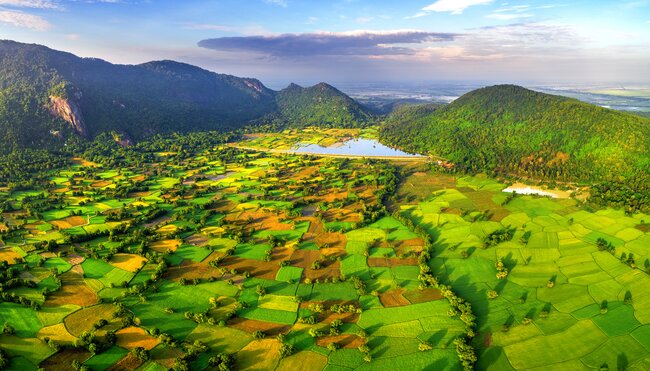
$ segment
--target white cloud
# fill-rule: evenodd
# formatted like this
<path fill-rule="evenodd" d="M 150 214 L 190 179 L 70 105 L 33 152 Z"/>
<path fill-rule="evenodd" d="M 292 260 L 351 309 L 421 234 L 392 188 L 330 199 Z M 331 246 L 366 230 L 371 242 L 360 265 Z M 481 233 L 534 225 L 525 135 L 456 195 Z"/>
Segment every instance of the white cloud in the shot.
<path fill-rule="evenodd" d="M 497 12 L 484 16 L 488 18 L 499 20 L 510 20 L 524 18 L 528 18 L 533 17 L 533 14 L 523 13 L 495 13 Z"/>
<path fill-rule="evenodd" d="M 27 8 L 50 9 L 58 9 L 59 5 L 50 0 L 0 0 L 0 6 L 20 7 Z"/>
<path fill-rule="evenodd" d="M 74 41 L 80 39 L 81 36 L 78 34 L 70 33 L 72 34 L 68 34 L 64 37 L 66 37 L 66 39 Z"/>
<path fill-rule="evenodd" d="M 266 3 L 280 6 L 286 8 L 288 5 L 288 1 L 286 0 L 264 0 Z"/>
<path fill-rule="evenodd" d="M 25 28 L 31 29 L 39 31 L 43 31 L 47 30 L 52 27 L 46 20 L 38 16 L 18 11 L 4 10 L 0 10 L 0 23 L 8 24 L 16 27 Z"/>
<path fill-rule="evenodd" d="M 451 14 L 458 15 L 462 14 L 464 10 L 472 6 L 481 5 L 485 5 L 489 4 L 493 2 L 493 0 L 439 0 L 427 6 L 422 9 L 425 14 L 429 12 L 451 12 Z M 420 15 L 421 13 L 416 14 Z"/>

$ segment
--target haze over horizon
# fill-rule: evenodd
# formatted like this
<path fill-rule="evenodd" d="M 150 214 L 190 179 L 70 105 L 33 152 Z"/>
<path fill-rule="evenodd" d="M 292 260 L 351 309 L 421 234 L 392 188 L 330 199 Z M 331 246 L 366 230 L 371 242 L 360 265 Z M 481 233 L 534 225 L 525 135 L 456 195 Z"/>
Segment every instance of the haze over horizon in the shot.
<path fill-rule="evenodd" d="M 64 0 L 0 0 L 0 38 L 40 44 L 86 57 L 98 57 L 114 63 L 136 64 L 152 60 L 170 59 L 197 65 L 216 72 L 257 78 L 276 87 L 292 81 L 310 83 L 321 81 L 346 82 L 482 81 L 569 84 L 650 84 L 650 0 L 586 1 L 556 1 L 432 0 L 401 2 L 382 0 L 343 0 L 324 3 L 294 0 L 208 1 Z"/>

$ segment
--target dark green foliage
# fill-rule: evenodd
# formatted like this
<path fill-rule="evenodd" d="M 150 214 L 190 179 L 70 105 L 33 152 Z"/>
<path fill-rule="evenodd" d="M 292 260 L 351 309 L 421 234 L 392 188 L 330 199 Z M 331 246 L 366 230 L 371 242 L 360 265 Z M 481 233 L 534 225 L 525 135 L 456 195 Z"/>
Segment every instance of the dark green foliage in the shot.
<path fill-rule="evenodd" d="M 516 175 L 531 179 L 570 181 L 609 181 L 595 189 L 595 200 L 603 203 L 624 204 L 633 209 L 648 210 L 648 185 L 650 181 L 650 120 L 629 114 L 599 107 L 568 98 L 540 93 L 511 85 L 501 85 L 476 90 L 465 95 L 447 106 L 433 111 L 420 108 L 406 108 L 387 118 L 387 123 L 380 133 L 383 141 L 410 151 L 441 156 L 455 164 L 456 169 L 471 172 L 486 171 L 490 173 Z"/>
<path fill-rule="evenodd" d="M 0 41 L 0 130 L 3 134 L 0 149 L 0 155 L 24 148 L 60 148 L 62 143 L 76 133 L 87 138 L 93 138 L 101 133 L 110 132 L 124 145 L 158 133 L 215 130 L 223 131 L 235 129 L 254 121 L 261 125 L 273 121 L 278 125 L 357 126 L 366 123 L 371 118 L 366 110 L 345 94 L 326 84 L 303 88 L 293 85 L 280 92 L 267 89 L 259 80 L 214 73 L 191 65 L 170 61 L 158 61 L 137 65 L 115 65 L 95 58 L 80 58 L 72 54 L 53 50 L 40 45 L 24 44 L 11 41 Z"/>
<path fill-rule="evenodd" d="M 366 125 L 371 118 L 367 110 L 358 103 L 337 89 L 325 83 L 321 83 L 311 87 L 305 88 L 293 84 L 277 93 L 277 104 L 282 117 L 292 126 L 302 127 L 309 126 L 332 127 L 358 127 Z"/>
<path fill-rule="evenodd" d="M 510 241 L 513 237 L 516 230 L 515 228 L 501 228 L 491 233 L 485 237 L 484 242 L 484 247 L 489 247 L 497 245 L 503 242 Z"/>

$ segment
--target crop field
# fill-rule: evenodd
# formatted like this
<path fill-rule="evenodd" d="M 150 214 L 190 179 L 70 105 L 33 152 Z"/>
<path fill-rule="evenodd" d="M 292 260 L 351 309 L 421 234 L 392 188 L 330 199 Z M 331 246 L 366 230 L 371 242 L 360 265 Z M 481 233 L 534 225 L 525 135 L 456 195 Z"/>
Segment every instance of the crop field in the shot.
<path fill-rule="evenodd" d="M 504 370 L 511 369 L 604 369 L 646 369 L 650 356 L 648 330 L 650 323 L 649 277 L 650 239 L 642 227 L 650 216 L 642 214 L 627 215 L 614 209 L 592 210 L 581 207 L 578 201 L 571 199 L 554 199 L 531 196 L 519 196 L 507 201 L 501 183 L 482 177 L 457 177 L 429 172 L 420 172 L 407 177 L 398 191 L 400 198 L 396 203 L 399 213 L 419 227 L 437 236 L 431 267 L 463 297 L 472 303 L 474 312 L 478 318 L 478 333 L 473 342 L 479 356 L 478 369 Z M 427 197 L 420 189 L 411 193 L 410 183 L 443 184 L 432 188 Z M 489 234 L 510 229 L 510 236 L 494 243 L 487 243 Z M 504 275 L 498 276 L 500 261 Z"/>
<path fill-rule="evenodd" d="M 185 364 L 192 369 L 213 367 L 219 354 L 230 354 L 230 368 L 293 369 L 306 362 L 309 369 L 376 366 L 384 370 L 400 363 L 421 367 L 459 368 L 453 340 L 464 335 L 464 323 L 446 313 L 452 308 L 437 288 L 418 289 L 418 254 L 424 250 L 424 239 L 400 221 L 386 214 L 381 198 L 385 181 L 396 169 L 387 162 L 361 159 L 329 159 L 281 154 L 267 154 L 223 146 L 187 157 L 165 152 L 158 162 L 114 169 L 78 157 L 70 168 L 51 171 L 52 189 L 23 190 L 5 194 L 14 211 L 2 213 L 2 225 L 16 227 L 3 229 L 0 259 L 7 262 L 1 269 L 19 274 L 26 281 L 7 290 L 13 295 L 0 304 L 0 323 L 8 325 L 0 341 L 10 360 L 9 369 L 57 368 L 60 362 L 74 362 L 93 370 L 136 368 L 144 370 L 166 369 Z M 333 144 L 338 139 L 377 135 L 371 130 L 332 130 L 289 133 L 288 141 Z M 40 204 L 37 214 L 23 217 L 31 202 Z M 259 146 L 277 141 L 268 137 Z"/>
<path fill-rule="evenodd" d="M 60 369 L 61 363 L 94 369 L 221 369 L 256 369 L 267 370 L 412 369 L 463 370 L 463 362 L 479 369 L 597 369 L 606 363 L 610 369 L 646 369 L 650 361 L 650 233 L 646 227 L 650 216 L 609 209 L 593 210 L 577 200 L 508 195 L 500 191 L 507 186 L 485 176 L 459 177 L 433 171 L 428 166 L 366 159 L 325 158 L 257 151 L 253 148 L 290 148 L 297 143 L 332 144 L 344 138 L 375 137 L 374 129 L 312 129 L 275 134 L 249 135 L 243 142 L 197 151 L 156 153 L 155 161 L 113 168 L 79 157 L 68 168 L 52 170 L 48 187 L 1 192 L 5 208 L 0 219 L 0 268 L 3 288 L 0 306 L 0 346 L 9 359 L 9 369 Z"/>

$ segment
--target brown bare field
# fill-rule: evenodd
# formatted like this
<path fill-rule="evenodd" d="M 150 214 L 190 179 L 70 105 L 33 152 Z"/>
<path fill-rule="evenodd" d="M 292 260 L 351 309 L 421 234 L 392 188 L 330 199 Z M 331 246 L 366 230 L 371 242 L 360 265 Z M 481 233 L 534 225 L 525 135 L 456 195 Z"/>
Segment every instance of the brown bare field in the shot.
<path fill-rule="evenodd" d="M 147 259 L 141 256 L 133 254 L 121 253 L 113 255 L 109 263 L 115 267 L 131 272 L 135 272 L 139 270 L 147 260 Z"/>
<path fill-rule="evenodd" d="M 82 263 L 85 261 L 85 257 L 75 254 L 69 254 L 67 258 L 68 263 L 74 266 L 74 265 L 78 265 Z"/>
<path fill-rule="evenodd" d="M 103 188 L 112 184 L 112 181 L 106 180 L 101 180 L 103 181 L 98 181 L 91 184 L 91 187 L 96 188 Z"/>
<path fill-rule="evenodd" d="M 380 301 L 384 307 L 394 307 L 405 306 L 411 304 L 403 295 L 404 289 L 392 289 L 385 292 L 379 295 Z"/>
<path fill-rule="evenodd" d="M 635 228 L 645 233 L 650 232 L 650 224 L 640 224 L 635 227 Z"/>
<path fill-rule="evenodd" d="M 59 229 L 67 229 L 72 227 L 72 225 L 68 223 L 65 219 L 61 219 L 63 220 L 55 220 L 48 222 L 54 226 Z"/>
<path fill-rule="evenodd" d="M 414 304 L 443 299 L 440 290 L 433 288 L 428 288 L 420 290 L 412 290 L 404 292 L 403 295 L 410 303 Z"/>
<path fill-rule="evenodd" d="M 344 234 L 333 232 L 325 232 L 323 228 L 322 224 L 317 225 L 313 233 L 313 241 L 319 246 L 327 245 L 329 248 L 333 248 L 337 249 L 341 251 L 345 251 L 347 240 Z M 309 240 L 306 237 L 305 240 Z"/>
<path fill-rule="evenodd" d="M 54 340 L 57 344 L 64 345 L 70 345 L 77 339 L 68 332 L 63 323 L 60 323 L 55 325 L 43 327 L 37 334 L 37 338 L 41 339 L 48 338 Z"/>
<path fill-rule="evenodd" d="M 331 336 L 327 336 L 321 337 L 317 339 L 316 344 L 320 346 L 325 347 L 330 343 L 335 342 L 342 348 L 355 349 L 364 344 L 364 340 L 356 335 L 352 334 L 340 334 L 342 335 Z"/>
<path fill-rule="evenodd" d="M 146 197 L 152 194 L 152 192 L 146 191 L 142 191 L 140 192 L 133 192 L 128 194 L 129 198 L 139 198 Z"/>
<path fill-rule="evenodd" d="M 115 310 L 114 306 L 111 304 L 98 304 L 91 307 L 85 308 L 68 315 L 64 320 L 65 326 L 72 335 L 79 336 L 85 331 L 92 329 L 92 325 L 101 319 L 105 319 L 110 320 Z"/>
<path fill-rule="evenodd" d="M 229 270 L 234 269 L 241 273 L 245 271 L 250 272 L 251 276 L 259 278 L 274 279 L 279 269 L 279 261 L 285 259 L 280 259 L 277 257 L 282 257 L 287 258 L 289 253 L 279 254 L 275 251 L 270 262 L 247 259 L 231 256 L 225 259 L 224 260 L 221 265 L 225 267 Z M 279 250 L 277 247 L 275 250 Z M 273 258 L 274 254 L 276 258 Z"/>
<path fill-rule="evenodd" d="M 69 304 L 75 304 L 83 307 L 93 305 L 97 303 L 98 299 L 94 291 L 89 287 L 85 283 L 82 275 L 73 271 L 69 271 L 58 276 L 62 282 L 62 287 L 58 290 L 48 295 L 44 305 L 50 307 L 54 307 Z"/>
<path fill-rule="evenodd" d="M 201 247 L 206 245 L 209 240 L 206 236 L 199 234 L 194 234 L 185 239 L 187 243 L 192 245 Z"/>
<path fill-rule="evenodd" d="M 328 324 L 337 319 L 343 322 L 348 323 L 356 323 L 359 318 L 359 314 L 355 313 L 339 313 L 327 311 L 324 315 L 321 316 L 321 322 Z M 328 308 L 332 305 L 330 304 L 326 304 L 325 307 Z M 355 304 L 358 306 L 358 303 Z"/>
<path fill-rule="evenodd" d="M 334 192 L 326 194 L 322 199 L 327 202 L 332 202 L 347 199 L 348 195 L 349 195 L 347 191 L 344 191 L 340 192 Z"/>
<path fill-rule="evenodd" d="M 39 366 L 47 370 L 60 371 L 72 371 L 76 370 L 72 366 L 72 362 L 76 360 L 82 363 L 92 356 L 90 352 L 82 348 L 65 348 L 41 362 Z"/>
<path fill-rule="evenodd" d="M 244 347 L 237 355 L 236 369 L 259 370 L 270 370 L 275 369 L 279 361 L 279 351 L 281 344 L 277 339 L 263 339 L 253 341 Z"/>
<path fill-rule="evenodd" d="M 288 223 L 280 223 L 280 217 L 273 215 L 265 214 L 260 221 L 260 230 L 272 230 L 276 231 L 291 230 L 293 229 L 293 225 Z"/>
<path fill-rule="evenodd" d="M 144 224 L 144 225 L 146 228 L 150 228 L 159 224 L 164 223 L 165 223 L 171 220 L 171 218 L 167 216 L 163 216 L 158 218 L 157 218 L 149 222 Z"/>
<path fill-rule="evenodd" d="M 208 257 L 203 262 L 197 263 L 189 260 L 185 260 L 178 266 L 173 266 L 168 269 L 165 274 L 165 278 L 170 280 L 177 281 L 183 278 L 191 280 L 197 278 L 206 279 L 210 277 L 220 277 L 221 275 L 218 269 L 208 265 L 208 261 L 212 260 Z"/>
<path fill-rule="evenodd" d="M 1 249 L 0 250 L 0 262 L 2 261 L 6 261 L 10 264 L 14 264 L 14 259 L 22 257 L 12 249 L 10 248 L 3 248 Z"/>
<path fill-rule="evenodd" d="M 149 245 L 150 248 L 155 251 L 160 253 L 164 253 L 168 251 L 168 250 L 175 251 L 177 250 L 181 243 L 179 241 L 175 240 L 167 239 L 169 240 L 162 240 L 154 242 Z M 175 231 L 176 226 L 173 226 Z M 160 231 L 162 228 L 158 230 Z"/>
<path fill-rule="evenodd" d="M 171 369 L 173 366 L 176 358 L 184 354 L 181 350 L 174 348 L 163 346 L 155 347 L 150 353 L 152 360 L 158 363 L 168 369 Z"/>
<path fill-rule="evenodd" d="M 133 349 L 137 347 L 141 347 L 148 350 L 152 349 L 159 344 L 159 340 L 146 333 L 145 330 L 138 327 L 131 326 L 131 327 L 124 328 L 116 332 L 117 340 L 117 345 L 124 348 L 129 350 Z"/>
<path fill-rule="evenodd" d="M 325 252 L 326 248 L 320 251 L 312 250 L 296 250 L 291 256 L 291 261 L 293 266 L 302 268 L 304 269 L 303 273 L 305 277 L 313 280 L 318 279 L 322 280 L 328 278 L 340 277 L 340 262 L 326 260 L 324 265 L 321 269 L 315 270 L 311 268 L 313 262 L 319 259 L 321 254 Z"/>
<path fill-rule="evenodd" d="M 133 355 L 129 353 L 123 358 L 115 364 L 105 370 L 109 371 L 133 370 L 134 370 L 141 366 L 145 362 L 138 359 Z"/>
<path fill-rule="evenodd" d="M 236 317 L 228 322 L 228 326 L 244 331 L 248 333 L 252 333 L 256 331 L 262 331 L 268 335 L 266 336 L 276 336 L 281 333 L 287 333 L 291 327 L 290 326 L 261 321 L 243 318 L 241 317 Z"/>

